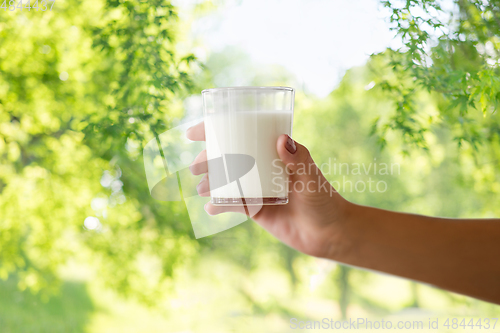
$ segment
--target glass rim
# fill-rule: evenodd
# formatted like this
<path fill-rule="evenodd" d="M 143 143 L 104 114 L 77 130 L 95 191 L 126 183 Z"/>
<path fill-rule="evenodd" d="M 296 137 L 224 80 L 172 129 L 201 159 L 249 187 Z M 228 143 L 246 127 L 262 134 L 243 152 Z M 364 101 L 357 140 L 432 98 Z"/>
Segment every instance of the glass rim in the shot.
<path fill-rule="evenodd" d="M 271 91 L 289 91 L 293 92 L 295 90 L 294 89 L 290 87 L 280 86 L 238 86 L 236 87 L 229 87 L 211 88 L 202 90 L 202 94 L 206 93 L 222 91 L 234 91 L 232 90 L 241 91 L 260 91 L 264 90 Z"/>

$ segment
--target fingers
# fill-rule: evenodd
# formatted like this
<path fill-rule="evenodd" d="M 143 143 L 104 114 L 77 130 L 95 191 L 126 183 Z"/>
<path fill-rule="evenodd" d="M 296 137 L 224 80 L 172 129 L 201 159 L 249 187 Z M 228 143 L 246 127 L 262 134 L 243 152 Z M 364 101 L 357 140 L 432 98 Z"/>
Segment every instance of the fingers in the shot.
<path fill-rule="evenodd" d="M 248 216 L 253 217 L 262 209 L 262 205 L 242 205 L 222 206 L 218 206 L 212 205 L 210 202 L 205 205 L 206 212 L 210 215 L 216 215 L 228 212 L 234 212 L 244 214 Z M 210 197 L 210 186 L 209 177 L 207 173 L 201 178 L 199 183 L 196 187 L 199 196 L 204 197 Z"/>
<path fill-rule="evenodd" d="M 195 159 L 189 168 L 192 174 L 195 175 L 205 174 L 200 181 L 196 188 L 198 193 L 202 197 L 210 197 L 210 190 L 208 174 L 207 152 L 204 149 Z M 205 205 L 205 209 L 209 215 L 216 215 L 228 212 L 233 212 L 240 213 L 252 216 L 259 212 L 262 206 L 246 206 L 242 205 L 226 206 L 214 206 L 210 202 Z M 190 128 L 186 132 L 186 136 L 189 140 L 196 141 L 205 141 L 205 133 L 204 122 L 200 122 L 200 123 Z"/>
<path fill-rule="evenodd" d="M 264 207 L 261 205 L 242 205 L 220 206 L 216 206 L 209 202 L 204 206 L 205 211 L 212 216 L 224 213 L 231 212 L 244 214 L 250 217 L 254 217 Z"/>
<path fill-rule="evenodd" d="M 195 175 L 205 174 L 201 179 L 199 183 L 196 187 L 198 194 L 202 197 L 206 197 L 210 196 L 209 182 L 208 177 L 208 171 L 207 154 L 206 150 L 202 150 L 198 155 L 189 167 L 192 174 Z"/>
<path fill-rule="evenodd" d="M 278 138 L 277 147 L 278 154 L 280 158 L 294 176 L 296 181 L 300 181 L 304 184 L 310 184 L 316 182 L 323 184 L 326 180 L 319 169 L 314 162 L 307 148 L 304 146 L 296 142 L 287 135 L 283 134 Z"/>
<path fill-rule="evenodd" d="M 198 193 L 201 197 L 209 197 L 210 195 L 210 190 L 209 183 L 208 174 L 205 174 L 200 181 L 196 188 Z"/>
<path fill-rule="evenodd" d="M 309 168 L 309 165 L 314 164 L 309 152 L 306 147 L 296 142 L 287 135 L 283 134 L 278 138 L 277 145 L 277 150 L 278 154 L 283 162 L 289 169 L 291 171 L 295 173 L 301 171 L 305 168 L 307 172 L 313 167 Z"/>
<path fill-rule="evenodd" d="M 200 122 L 200 123 L 189 128 L 186 132 L 186 136 L 189 140 L 196 141 L 205 141 L 205 131 L 204 122 Z"/>
<path fill-rule="evenodd" d="M 198 155 L 189 167 L 190 170 L 193 175 L 198 175 L 209 172 L 208 171 L 207 154 L 206 150 L 202 150 Z"/>
<path fill-rule="evenodd" d="M 204 208 L 207 213 L 212 216 L 224 213 L 231 212 L 246 214 L 245 208 L 243 205 L 223 206 L 216 206 L 211 203 L 211 202 L 207 202 L 209 203 L 205 204 Z"/>

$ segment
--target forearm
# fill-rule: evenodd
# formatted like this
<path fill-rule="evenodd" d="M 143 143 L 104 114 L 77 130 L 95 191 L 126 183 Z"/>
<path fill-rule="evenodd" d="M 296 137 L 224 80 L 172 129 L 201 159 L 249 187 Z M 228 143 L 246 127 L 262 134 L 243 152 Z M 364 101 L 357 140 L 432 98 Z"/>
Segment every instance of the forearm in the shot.
<path fill-rule="evenodd" d="M 351 204 L 346 211 L 346 218 L 342 233 L 343 244 L 338 248 L 345 249 L 339 252 L 334 259 L 348 264 L 375 270 L 435 285 L 441 288 L 500 304 L 500 219 L 458 220 L 437 218 L 394 212 Z"/>

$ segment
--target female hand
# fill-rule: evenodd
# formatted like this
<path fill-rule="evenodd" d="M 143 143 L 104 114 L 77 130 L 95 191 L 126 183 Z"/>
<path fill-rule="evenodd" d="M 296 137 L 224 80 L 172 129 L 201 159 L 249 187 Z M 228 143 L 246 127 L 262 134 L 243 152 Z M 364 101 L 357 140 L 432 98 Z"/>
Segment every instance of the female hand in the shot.
<path fill-rule="evenodd" d="M 256 222 L 284 243 L 302 252 L 313 256 L 335 258 L 341 244 L 335 240 L 341 239 L 343 218 L 349 203 L 339 195 L 323 175 L 312 159 L 308 150 L 303 146 L 295 142 L 288 135 L 284 134 L 277 139 L 276 147 L 279 157 L 290 171 L 289 196 L 289 201 L 287 205 L 262 206 L 261 210 L 252 217 Z M 210 196 L 207 159 L 206 151 L 204 149 L 195 159 L 190 168 L 194 175 L 205 174 L 197 188 L 198 194 L 206 197 Z M 206 212 L 212 216 L 226 212 L 236 212 L 245 213 L 242 207 L 224 206 L 214 206 L 210 202 L 205 205 Z M 206 136 L 203 122 L 188 129 L 187 138 L 194 141 L 204 141 Z"/>

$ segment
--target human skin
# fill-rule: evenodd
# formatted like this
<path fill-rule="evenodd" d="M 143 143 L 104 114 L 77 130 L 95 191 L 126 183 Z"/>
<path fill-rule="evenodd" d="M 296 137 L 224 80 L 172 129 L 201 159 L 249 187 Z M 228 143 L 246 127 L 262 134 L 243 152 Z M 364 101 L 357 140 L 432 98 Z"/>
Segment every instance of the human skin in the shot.
<path fill-rule="evenodd" d="M 264 206 L 251 218 L 282 242 L 308 255 L 334 260 L 342 263 L 382 272 L 434 285 L 443 289 L 500 304 L 500 219 L 448 219 L 396 212 L 359 205 L 348 201 L 332 188 L 316 165 L 307 149 L 284 134 L 278 138 L 276 148 L 279 156 L 290 172 L 289 201 L 288 205 Z M 196 189 L 201 196 L 210 196 L 206 151 L 202 151 L 195 159 L 190 168 L 194 175 L 205 174 Z M 204 208 L 210 216 L 227 212 L 246 213 L 241 207 L 217 206 L 207 203 Z M 204 123 L 200 123 L 187 130 L 187 138 L 194 141 L 205 141 Z M 317 185 L 311 186 L 293 186 L 298 182 Z M 304 190 L 292 191 L 296 188 Z"/>

